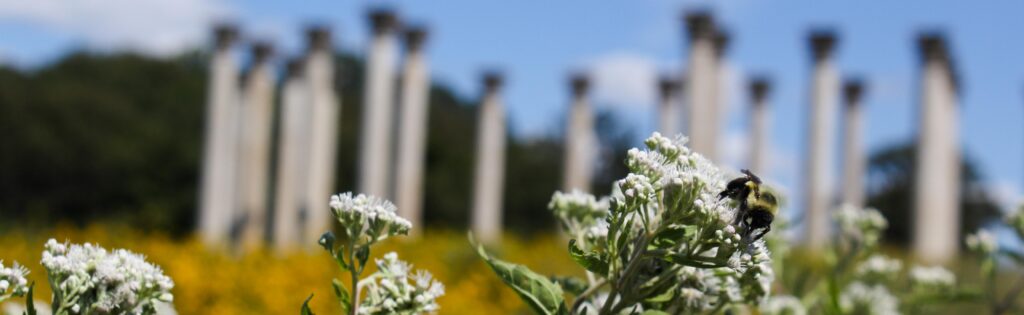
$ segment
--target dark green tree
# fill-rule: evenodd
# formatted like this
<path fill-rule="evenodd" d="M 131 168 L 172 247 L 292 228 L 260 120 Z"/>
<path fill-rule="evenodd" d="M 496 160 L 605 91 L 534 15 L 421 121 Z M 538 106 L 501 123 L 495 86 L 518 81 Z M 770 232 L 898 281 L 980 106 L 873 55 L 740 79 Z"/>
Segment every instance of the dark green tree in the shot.
<path fill-rule="evenodd" d="M 908 245 L 911 241 L 914 218 L 912 205 L 916 156 L 916 143 L 907 143 L 889 146 L 879 150 L 871 156 L 869 164 L 869 196 L 868 205 L 877 209 L 889 220 L 890 226 L 886 231 L 885 241 L 899 245 Z M 960 236 L 974 231 L 1000 217 L 1000 212 L 996 203 L 988 193 L 981 189 L 984 178 L 970 158 L 965 155 L 961 165 L 961 198 L 960 213 L 961 217 Z"/>

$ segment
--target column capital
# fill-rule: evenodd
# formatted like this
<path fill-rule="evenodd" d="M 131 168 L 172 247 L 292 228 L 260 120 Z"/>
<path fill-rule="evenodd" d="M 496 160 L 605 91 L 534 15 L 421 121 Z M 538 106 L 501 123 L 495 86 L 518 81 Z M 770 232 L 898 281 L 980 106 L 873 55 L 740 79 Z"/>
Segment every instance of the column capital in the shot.
<path fill-rule="evenodd" d="M 705 38 L 713 38 L 716 36 L 715 23 L 713 16 L 706 10 L 698 10 L 684 13 L 684 17 L 683 17 L 689 36 L 689 40 L 692 42 L 698 39 Z"/>
<path fill-rule="evenodd" d="M 678 79 L 670 75 L 663 75 L 659 78 L 658 85 L 659 91 L 663 99 L 669 98 L 679 92 L 681 83 L 681 79 Z"/>
<path fill-rule="evenodd" d="M 331 44 L 331 33 L 329 28 L 324 25 L 314 25 L 309 27 L 306 29 L 307 41 L 307 47 L 310 51 L 317 50 L 330 50 Z"/>
<path fill-rule="evenodd" d="M 589 77 L 586 73 L 580 72 L 575 72 L 569 75 L 569 83 L 571 92 L 574 97 L 580 97 L 585 95 L 588 91 L 590 86 L 590 82 Z"/>
<path fill-rule="evenodd" d="M 939 62 L 946 66 L 949 76 L 950 83 L 955 93 L 959 93 L 960 85 L 959 77 L 955 67 L 954 59 L 950 51 L 948 41 L 944 33 L 937 30 L 923 31 L 919 34 L 917 39 L 922 63 L 933 61 Z"/>
<path fill-rule="evenodd" d="M 752 99 L 755 106 L 761 105 L 763 100 L 765 100 L 770 92 L 771 88 L 770 79 L 766 76 L 760 75 L 758 76 L 754 76 L 750 81 L 749 86 Z"/>
<path fill-rule="evenodd" d="M 837 39 L 834 31 L 827 28 L 819 28 L 811 31 L 809 37 L 809 42 L 813 57 L 815 61 L 822 60 L 828 58 L 833 54 Z"/>
<path fill-rule="evenodd" d="M 253 57 L 253 63 L 261 63 L 267 61 L 273 54 L 273 45 L 268 41 L 264 41 L 256 41 L 251 44 L 251 53 Z"/>
<path fill-rule="evenodd" d="M 865 89 L 861 79 L 854 77 L 850 78 L 844 79 L 843 92 L 843 96 L 848 106 L 858 106 L 859 104 Z"/>
<path fill-rule="evenodd" d="M 406 46 L 408 50 L 412 51 L 416 51 L 421 50 L 424 45 L 428 35 L 427 27 L 423 26 L 410 26 L 405 29 L 403 35 Z"/>
<path fill-rule="evenodd" d="M 215 45 L 217 49 L 225 49 L 231 46 L 238 38 L 239 32 L 237 26 L 231 23 L 220 23 L 215 25 L 213 30 L 214 40 Z"/>
<path fill-rule="evenodd" d="M 941 32 L 935 31 L 927 31 L 918 35 L 917 41 L 920 54 L 922 61 L 937 60 L 947 61 L 949 57 L 945 36 Z"/>
<path fill-rule="evenodd" d="M 483 72 L 481 79 L 482 78 L 483 85 L 487 93 L 496 92 L 500 89 L 503 83 L 503 76 L 501 72 L 497 70 L 487 70 Z"/>
<path fill-rule="evenodd" d="M 296 78 L 300 77 L 304 75 L 305 67 L 305 57 L 293 57 L 288 60 L 286 66 L 287 76 L 290 78 Z"/>
<path fill-rule="evenodd" d="M 397 16 L 391 9 L 383 8 L 374 8 L 369 11 L 368 16 L 371 28 L 374 34 L 379 35 L 394 30 L 398 27 L 399 23 Z"/>
<path fill-rule="evenodd" d="M 720 58 L 724 55 L 727 49 L 730 40 L 730 36 L 728 31 L 722 28 L 716 29 L 713 39 L 715 51 L 715 55 Z"/>

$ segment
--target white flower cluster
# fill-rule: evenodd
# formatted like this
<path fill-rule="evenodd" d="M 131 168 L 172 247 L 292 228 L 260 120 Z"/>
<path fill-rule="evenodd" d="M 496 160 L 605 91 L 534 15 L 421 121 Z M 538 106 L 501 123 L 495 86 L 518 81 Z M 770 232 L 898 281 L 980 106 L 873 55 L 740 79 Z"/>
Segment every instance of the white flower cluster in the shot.
<path fill-rule="evenodd" d="M 931 267 L 915 266 L 910 271 L 910 277 L 911 283 L 915 288 L 927 290 L 944 290 L 951 289 L 955 285 L 956 279 L 954 274 L 945 268 L 938 266 Z"/>
<path fill-rule="evenodd" d="M 727 267 L 712 269 L 706 269 L 684 266 L 677 275 L 680 288 L 674 301 L 675 307 L 679 309 L 680 313 L 703 313 L 724 307 L 734 303 L 755 302 L 760 302 L 765 296 L 759 295 L 747 300 L 749 294 L 756 291 L 766 289 L 762 285 L 770 284 L 770 277 L 766 278 L 769 282 L 755 281 L 751 283 L 743 283 L 745 273 L 731 267 Z M 743 266 L 737 267 L 750 271 L 750 279 L 755 279 L 754 273 L 760 273 L 759 266 L 753 265 L 749 269 Z"/>
<path fill-rule="evenodd" d="M 840 296 L 840 306 L 843 313 L 848 314 L 883 315 L 898 314 L 899 301 L 896 297 L 892 295 L 886 287 L 882 285 L 869 285 L 859 282 L 854 282 L 847 286 Z"/>
<path fill-rule="evenodd" d="M 761 313 L 767 315 L 807 315 L 807 309 L 798 298 L 790 295 L 777 295 L 769 298 L 762 305 L 760 309 Z"/>
<path fill-rule="evenodd" d="M 626 163 L 631 172 L 627 177 L 617 182 L 616 187 L 619 193 L 613 194 L 613 203 L 617 202 L 626 206 L 618 208 L 634 208 L 638 205 L 643 205 L 641 215 L 650 220 L 648 228 L 656 230 L 661 222 L 690 224 L 710 227 L 712 231 L 721 229 L 731 223 L 736 211 L 730 204 L 730 200 L 722 200 L 717 196 L 725 187 L 727 180 L 723 172 L 701 155 L 691 151 L 685 146 L 686 138 L 682 137 L 672 140 L 655 132 L 645 142 L 647 150 L 632 149 L 628 151 Z"/>
<path fill-rule="evenodd" d="M 876 244 L 880 238 L 882 232 L 888 227 L 888 223 L 884 216 L 875 209 L 870 208 L 862 209 L 856 207 L 848 204 L 843 204 L 835 213 L 835 219 L 840 229 L 840 234 L 844 240 L 851 241 L 860 242 L 870 246 Z"/>
<path fill-rule="evenodd" d="M 445 291 L 443 284 L 435 280 L 429 272 L 424 270 L 419 270 L 411 274 L 412 266 L 406 262 L 399 260 L 396 253 L 390 252 L 381 259 L 374 259 L 379 271 L 367 278 L 370 282 L 366 283 L 366 296 L 357 311 L 361 314 L 406 314 L 435 313 L 439 308 L 436 299 L 444 295 Z"/>
<path fill-rule="evenodd" d="M 55 312 L 65 311 L 71 314 L 111 313 L 126 314 L 154 314 L 157 302 L 173 302 L 173 296 L 170 292 L 174 285 L 173 281 L 162 273 L 162 269 L 145 261 L 144 257 L 126 250 L 120 249 L 109 252 L 102 247 L 86 243 L 82 245 L 61 243 L 51 238 L 46 244 L 42 256 L 41 263 L 45 268 L 53 286 L 55 304 L 58 308 Z"/>
<path fill-rule="evenodd" d="M 396 214 L 396 207 L 389 201 L 373 196 L 361 194 L 353 197 L 352 192 L 348 192 L 331 196 L 329 204 L 333 214 L 344 229 L 348 237 L 371 243 L 379 241 L 395 235 L 406 235 L 412 227 L 410 222 Z"/>
<path fill-rule="evenodd" d="M 701 155 L 691 151 L 685 146 L 686 137 L 679 137 L 674 140 L 655 133 L 645 141 L 646 150 L 632 149 L 628 152 L 626 163 L 631 172 L 627 177 L 617 182 L 610 201 L 612 221 L 624 219 L 623 226 L 633 226 L 630 239 L 643 238 L 642 231 L 653 233 L 660 231 L 686 231 L 688 237 L 675 239 L 655 246 L 670 246 L 659 249 L 677 252 L 701 266 L 710 262 L 712 267 L 684 266 L 677 274 L 680 284 L 677 293 L 676 306 L 685 312 L 698 312 L 710 310 L 733 303 L 760 303 L 768 296 L 773 276 L 770 255 L 762 240 L 744 240 L 737 227 L 732 224 L 737 213 L 736 202 L 718 196 L 726 188 L 727 176 L 713 164 Z M 609 243 L 613 236 L 608 235 Z"/>
<path fill-rule="evenodd" d="M 13 296 L 18 297 L 25 295 L 28 291 L 28 283 L 26 276 L 29 272 L 25 267 L 21 266 L 16 262 L 10 267 L 5 267 L 2 260 L 0 262 L 0 302 L 1 302 Z"/>
<path fill-rule="evenodd" d="M 750 248 L 750 253 L 745 253 L 740 256 L 740 260 L 741 268 L 736 269 L 742 273 L 739 282 L 743 296 L 746 301 L 755 302 L 761 302 L 769 295 L 772 281 L 774 280 L 774 273 L 772 268 L 770 254 L 766 246 L 762 242 L 753 244 Z"/>
<path fill-rule="evenodd" d="M 984 229 L 980 229 L 976 233 L 965 236 L 965 242 L 969 250 L 984 255 L 991 255 L 997 252 L 999 248 L 997 239 L 995 235 L 989 231 Z"/>
<path fill-rule="evenodd" d="M 902 268 L 902 263 L 900 260 L 887 257 L 883 255 L 876 254 L 870 257 L 859 265 L 856 271 L 857 276 L 865 280 L 872 281 L 882 281 L 893 278 L 899 273 Z"/>
<path fill-rule="evenodd" d="M 1006 220 L 1007 224 L 1014 228 L 1020 238 L 1024 239 L 1024 203 L 1020 204 L 1016 211 L 1007 215 Z"/>
<path fill-rule="evenodd" d="M 591 225 L 607 216 L 609 204 L 606 198 L 598 199 L 594 196 L 574 189 L 571 193 L 555 192 L 550 201 L 548 207 L 563 223 L 570 226 L 574 225 L 587 226 Z"/>

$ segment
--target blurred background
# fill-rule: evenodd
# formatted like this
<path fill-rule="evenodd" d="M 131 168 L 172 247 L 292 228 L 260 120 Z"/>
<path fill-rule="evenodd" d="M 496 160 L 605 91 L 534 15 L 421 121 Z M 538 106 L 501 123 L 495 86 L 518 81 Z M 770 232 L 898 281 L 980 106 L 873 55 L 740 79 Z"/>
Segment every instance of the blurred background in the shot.
<path fill-rule="evenodd" d="M 934 168 L 953 184 L 952 221 L 941 221 L 936 234 L 950 236 L 935 260 L 953 259 L 962 235 L 985 225 L 1008 234 L 996 221 L 1016 208 L 1024 181 L 1024 63 L 1010 62 L 1024 55 L 1024 42 L 1013 39 L 1024 26 L 1024 2 L 929 1 L 821 3 L 813 1 L 651 1 L 596 4 L 588 1 L 521 1 L 505 3 L 470 1 L 170 1 L 166 0 L 0 1 L 0 258 L 28 263 L 37 282 L 46 274 L 34 264 L 47 237 L 131 248 L 149 255 L 178 282 L 176 303 L 180 313 L 274 313 L 294 311 L 309 292 L 318 292 L 314 305 L 330 310 L 329 278 L 334 274 L 328 257 L 311 249 L 320 233 L 333 226 L 327 216 L 327 194 L 349 191 L 375 193 L 396 201 L 421 235 L 386 245 L 419 266 L 433 270 L 449 287 L 449 295 L 439 301 L 445 313 L 470 313 L 481 306 L 523 311 L 511 291 L 502 289 L 465 243 L 464 230 L 491 236 L 508 258 L 546 272 L 573 270 L 546 205 L 555 190 L 580 189 L 604 196 L 625 173 L 624 155 L 654 131 L 686 132 L 696 122 L 713 130 L 699 150 L 731 173 L 762 163 L 755 171 L 787 199 L 782 213 L 795 227 L 782 232 L 795 243 L 809 242 L 814 206 L 851 202 L 878 208 L 891 222 L 885 241 L 894 249 L 912 251 L 916 223 L 928 224 L 915 216 L 915 183 L 934 179 L 920 174 L 922 126 L 939 126 L 928 141 L 946 144 L 935 152 L 955 157 Z M 859 161 L 863 198 L 848 201 L 842 191 L 849 181 L 845 168 Z M 926 97 L 929 57 L 940 58 L 940 101 Z M 862 149 L 850 156 L 848 107 L 860 108 L 856 141 Z M 855 77 L 863 88 L 854 105 L 840 88 Z M 823 56 L 812 35 L 828 36 L 832 43 Z M 750 85 L 757 80 L 769 87 L 759 103 Z M 936 117 L 928 105 L 955 109 Z M 940 39 L 939 49 L 928 45 L 924 39 Z M 263 53 L 253 53 L 254 43 L 265 43 Z M 713 116 L 693 118 L 709 107 Z"/>

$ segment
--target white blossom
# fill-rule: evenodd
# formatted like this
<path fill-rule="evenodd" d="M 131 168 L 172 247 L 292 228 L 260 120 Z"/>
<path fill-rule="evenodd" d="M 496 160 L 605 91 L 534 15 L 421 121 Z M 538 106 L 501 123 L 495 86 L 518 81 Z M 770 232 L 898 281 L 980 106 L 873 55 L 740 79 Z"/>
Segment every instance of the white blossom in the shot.
<path fill-rule="evenodd" d="M 443 284 L 434 279 L 428 271 L 418 270 L 413 274 L 412 266 L 406 262 L 399 260 L 396 253 L 392 252 L 385 255 L 383 259 L 375 259 L 378 269 L 376 273 L 366 279 L 371 281 L 365 283 L 365 297 L 361 303 L 358 310 L 360 314 L 405 314 L 434 313 L 440 309 L 435 300 L 444 295 L 445 291 Z"/>
<path fill-rule="evenodd" d="M 10 267 L 5 267 L 2 260 L 0 262 L 0 302 L 1 302 L 13 296 L 18 297 L 25 295 L 28 291 L 28 282 L 26 277 L 29 272 L 26 268 L 20 265 L 16 262 Z"/>
<path fill-rule="evenodd" d="M 333 214 L 344 229 L 349 237 L 371 243 L 379 241 L 395 235 L 406 235 L 412 227 L 410 222 L 396 214 L 396 207 L 389 201 L 373 196 L 361 194 L 354 196 L 350 192 L 331 196 L 329 204 Z"/>
<path fill-rule="evenodd" d="M 900 303 L 897 298 L 891 294 L 885 286 L 879 285 L 869 285 L 859 282 L 853 282 L 844 289 L 840 296 L 840 307 L 844 314 L 884 315 L 899 314 L 898 308 Z"/>
<path fill-rule="evenodd" d="M 871 280 L 877 280 L 890 279 L 902 270 L 902 263 L 899 259 L 894 259 L 881 255 L 876 254 L 871 256 L 857 267 L 856 274 L 860 277 Z"/>
<path fill-rule="evenodd" d="M 762 305 L 760 308 L 762 314 L 769 315 L 806 315 L 807 311 L 806 308 L 798 298 L 788 295 L 777 295 L 769 298 Z"/>
<path fill-rule="evenodd" d="M 864 243 L 868 245 L 873 245 L 877 243 L 881 236 L 881 232 L 887 228 L 888 223 L 884 216 L 875 209 L 871 208 L 861 209 L 848 204 L 843 204 L 835 213 L 834 217 L 840 229 L 840 235 L 844 240 Z"/>
<path fill-rule="evenodd" d="M 921 266 L 914 266 L 910 271 L 910 279 L 915 288 L 940 290 L 949 289 L 955 285 L 956 279 L 954 274 L 945 268 L 938 266 L 929 267 Z"/>
<path fill-rule="evenodd" d="M 1024 203 L 1021 203 L 1017 208 L 1015 212 L 1008 214 L 1005 220 L 1007 224 L 1014 228 L 1020 238 L 1024 238 Z"/>
<path fill-rule="evenodd" d="M 109 251 L 99 246 L 88 243 L 71 245 L 51 239 L 45 245 L 41 262 L 53 284 L 54 296 L 59 301 L 76 301 L 72 304 L 61 304 L 60 307 L 73 313 L 113 313 L 154 314 L 156 302 L 173 302 L 173 296 L 170 292 L 174 285 L 173 281 L 158 267 L 146 262 L 143 256 L 121 249 Z"/>
<path fill-rule="evenodd" d="M 995 235 L 989 231 L 984 229 L 980 229 L 976 233 L 965 236 L 965 243 L 970 250 L 983 255 L 990 255 L 995 253 L 998 249 L 998 242 Z"/>

